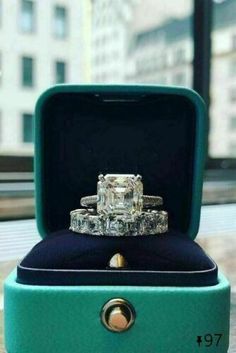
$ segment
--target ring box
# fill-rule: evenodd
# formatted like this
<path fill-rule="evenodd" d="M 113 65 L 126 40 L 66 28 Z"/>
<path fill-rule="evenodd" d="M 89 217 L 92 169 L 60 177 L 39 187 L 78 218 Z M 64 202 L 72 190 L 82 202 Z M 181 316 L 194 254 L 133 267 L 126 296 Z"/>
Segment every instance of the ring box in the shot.
<path fill-rule="evenodd" d="M 61 352 L 80 353 L 132 352 L 140 353 L 149 352 L 169 353 L 212 352 L 226 353 L 229 345 L 229 322 L 230 288 L 227 279 L 217 271 L 217 266 L 194 241 L 198 231 L 200 214 L 203 173 L 206 151 L 207 127 L 203 100 L 194 92 L 185 88 L 136 85 L 123 86 L 59 85 L 46 91 L 38 100 L 35 116 L 35 146 L 36 152 L 35 165 L 37 220 L 38 227 L 43 239 L 19 264 L 17 268 L 5 281 L 5 339 L 7 353 L 46 353 Z M 70 211 L 79 207 L 79 201 L 82 196 L 96 194 L 97 175 L 101 173 L 142 174 L 145 194 L 163 196 L 164 206 L 169 215 L 170 230 L 167 235 L 155 236 L 131 237 L 126 239 L 96 238 L 92 236 L 77 236 L 68 230 Z M 128 331 L 118 333 L 110 332 L 101 322 L 101 312 L 105 303 L 116 298 L 120 298 L 132 304 L 136 313 L 135 321 Z M 122 249 L 132 269 L 116 271 L 108 269 L 105 264 L 114 251 Z"/>

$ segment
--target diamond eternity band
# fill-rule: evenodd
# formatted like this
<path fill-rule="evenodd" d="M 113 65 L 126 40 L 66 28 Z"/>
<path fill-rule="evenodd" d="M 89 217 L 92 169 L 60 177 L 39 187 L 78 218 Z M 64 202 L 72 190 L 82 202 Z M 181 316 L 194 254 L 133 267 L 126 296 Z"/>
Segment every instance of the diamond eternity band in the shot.
<path fill-rule="evenodd" d="M 83 234 L 87 234 L 103 236 L 123 236 L 130 235 L 135 236 L 142 235 L 153 235 L 167 232 L 168 228 L 168 216 L 167 212 L 163 211 L 150 210 L 142 212 L 141 214 L 136 216 L 122 215 L 111 215 L 107 216 L 95 214 L 93 211 L 88 211 L 84 209 L 78 209 L 70 212 L 71 218 L 71 224 L 70 229 L 74 232 Z"/>

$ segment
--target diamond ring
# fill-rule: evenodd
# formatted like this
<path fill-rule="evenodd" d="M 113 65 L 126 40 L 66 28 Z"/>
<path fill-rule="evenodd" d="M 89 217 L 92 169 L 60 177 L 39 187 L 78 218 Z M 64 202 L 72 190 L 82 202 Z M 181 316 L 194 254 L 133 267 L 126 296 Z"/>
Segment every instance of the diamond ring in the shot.
<path fill-rule="evenodd" d="M 87 234 L 98 235 L 118 236 L 131 235 L 135 236 L 140 235 L 153 235 L 167 232 L 168 228 L 168 215 L 166 211 L 155 210 L 151 209 L 146 209 L 147 206 L 152 207 L 162 204 L 162 198 L 158 196 L 143 196 L 143 185 L 141 175 L 123 174 L 108 174 L 104 176 L 99 174 L 97 186 L 97 195 L 85 197 L 81 199 L 81 205 L 88 207 L 85 209 L 77 209 L 70 212 L 71 220 L 70 229 L 75 232 Z M 88 209 L 92 205 L 96 205 L 96 209 Z"/>

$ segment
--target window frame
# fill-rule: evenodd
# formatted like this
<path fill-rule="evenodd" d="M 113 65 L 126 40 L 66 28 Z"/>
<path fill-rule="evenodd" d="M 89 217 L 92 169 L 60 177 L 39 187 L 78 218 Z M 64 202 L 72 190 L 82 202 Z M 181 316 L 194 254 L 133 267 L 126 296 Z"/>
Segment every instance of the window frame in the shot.
<path fill-rule="evenodd" d="M 194 0 L 193 7 L 194 5 L 193 16 L 193 43 L 194 47 L 193 62 L 193 89 L 200 94 L 200 95 L 204 100 L 206 104 L 206 108 L 208 123 L 208 131 L 210 131 L 210 118 L 209 107 L 210 103 L 211 69 L 212 48 L 211 37 L 212 31 L 213 5 L 213 0 Z M 216 176 L 218 171 L 219 178 L 222 178 L 222 171 L 226 174 L 232 175 L 231 170 L 236 168 L 236 158 L 214 158 L 209 155 L 209 135 L 208 135 L 207 158 L 205 169 L 206 173 L 214 170 Z"/>
<path fill-rule="evenodd" d="M 67 62 L 64 60 L 63 60 L 57 59 L 59 60 L 55 60 L 54 65 L 54 81 L 56 84 L 65 83 L 67 82 Z M 58 79 L 59 75 L 60 77 L 59 70 L 60 72 L 59 67 L 63 67 L 64 72 L 63 73 L 64 78 L 63 81 L 59 80 Z"/>

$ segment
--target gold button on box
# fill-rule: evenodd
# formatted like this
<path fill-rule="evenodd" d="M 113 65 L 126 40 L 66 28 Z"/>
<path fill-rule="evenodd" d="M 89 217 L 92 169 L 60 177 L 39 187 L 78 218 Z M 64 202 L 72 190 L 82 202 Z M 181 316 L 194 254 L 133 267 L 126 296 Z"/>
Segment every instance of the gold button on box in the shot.
<path fill-rule="evenodd" d="M 124 299 L 119 298 L 115 298 L 108 301 L 103 307 L 101 313 L 101 320 L 105 327 L 111 331 L 116 332 L 123 332 L 129 329 L 133 324 L 135 320 L 135 311 L 133 307 L 129 302 Z"/>

